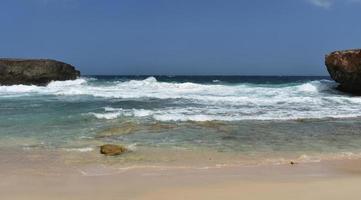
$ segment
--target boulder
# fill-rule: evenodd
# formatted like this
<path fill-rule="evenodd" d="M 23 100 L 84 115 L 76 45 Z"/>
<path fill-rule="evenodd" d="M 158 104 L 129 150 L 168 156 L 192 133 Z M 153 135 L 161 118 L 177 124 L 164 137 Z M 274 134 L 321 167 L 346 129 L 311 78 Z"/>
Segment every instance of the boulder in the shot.
<path fill-rule="evenodd" d="M 110 144 L 105 144 L 100 147 L 100 153 L 108 156 L 112 156 L 119 155 L 129 150 L 123 146 Z"/>
<path fill-rule="evenodd" d="M 361 49 L 356 49 L 352 50 L 336 51 L 329 54 L 325 56 L 325 63 L 332 79 L 339 83 L 339 87 L 338 88 L 342 91 L 351 93 L 356 94 L 361 94 Z"/>
<path fill-rule="evenodd" d="M 44 59 L 0 59 L 0 85 L 14 85 L 18 84 L 33 85 L 45 85 L 52 81 L 73 80 L 80 76 L 80 72 L 76 70 L 73 66 L 65 63 L 54 60 Z"/>

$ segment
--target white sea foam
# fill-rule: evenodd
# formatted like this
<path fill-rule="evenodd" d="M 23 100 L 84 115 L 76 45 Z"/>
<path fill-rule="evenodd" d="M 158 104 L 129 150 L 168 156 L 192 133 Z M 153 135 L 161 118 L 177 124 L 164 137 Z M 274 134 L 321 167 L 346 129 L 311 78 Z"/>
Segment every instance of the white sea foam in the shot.
<path fill-rule="evenodd" d="M 89 114 L 94 116 L 99 119 L 115 119 L 122 115 L 122 113 L 120 112 L 108 112 L 106 113 L 89 113 Z"/>
<path fill-rule="evenodd" d="M 83 152 L 90 152 L 94 150 L 92 147 L 86 147 L 82 148 L 68 148 L 63 150 L 71 152 L 73 151 L 85 153 Z"/>
<path fill-rule="evenodd" d="M 91 97 L 98 97 L 106 99 L 126 99 L 146 102 L 150 99 L 158 99 L 168 101 L 177 101 L 170 106 L 164 106 L 159 108 L 127 109 L 120 107 L 106 107 L 102 112 L 87 113 L 99 119 L 115 119 L 121 117 L 148 117 L 162 121 L 186 121 L 191 120 L 196 121 L 223 120 L 227 121 L 260 119 L 261 120 L 278 119 L 321 118 L 330 117 L 337 118 L 356 117 L 361 116 L 361 98 L 342 94 L 334 90 L 335 82 L 326 80 L 312 81 L 303 84 L 283 85 L 266 85 L 248 84 L 228 85 L 220 83 L 207 84 L 159 82 L 153 76 L 143 80 L 116 81 L 99 84 L 88 78 L 82 78 L 70 81 L 53 81 L 45 87 L 20 85 L 10 86 L 0 86 L 0 98 L 6 98 L 28 95 L 51 95 L 72 96 L 85 95 Z"/>
<path fill-rule="evenodd" d="M 134 144 L 127 145 L 127 149 L 131 151 L 136 151 L 137 147 L 136 148 L 137 144 L 136 143 L 132 143 Z"/>
<path fill-rule="evenodd" d="M 292 112 L 293 111 L 286 112 L 285 110 L 270 112 L 265 112 L 262 114 L 249 113 L 247 114 L 242 113 L 238 113 L 236 109 L 232 110 L 228 109 L 204 109 L 204 110 L 197 108 L 181 109 L 170 108 L 168 109 L 151 110 L 123 109 L 119 109 L 118 111 L 114 111 L 101 113 L 88 113 L 91 115 L 99 119 L 114 119 L 124 117 L 151 118 L 160 121 L 229 121 L 252 120 L 285 120 L 308 119 L 331 118 L 347 118 L 358 117 L 358 114 L 342 114 L 344 115 L 337 114 L 337 111 L 331 111 L 328 113 L 316 113 L 315 111 L 311 111 L 300 113 L 296 111 Z"/>

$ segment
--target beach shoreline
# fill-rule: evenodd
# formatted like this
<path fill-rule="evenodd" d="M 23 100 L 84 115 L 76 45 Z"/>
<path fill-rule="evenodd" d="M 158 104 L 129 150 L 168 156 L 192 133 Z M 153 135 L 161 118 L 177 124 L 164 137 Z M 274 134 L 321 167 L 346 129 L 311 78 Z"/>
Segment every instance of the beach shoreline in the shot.
<path fill-rule="evenodd" d="M 350 199 L 359 199 L 361 195 L 358 187 L 361 183 L 361 159 L 350 159 L 332 160 L 309 163 L 271 165 L 223 166 L 211 168 L 179 167 L 172 166 L 166 167 L 142 166 L 120 170 L 117 165 L 92 162 L 79 164 L 68 163 L 59 155 L 49 153 L 46 159 L 41 159 L 33 154 L 32 163 L 19 157 L 4 159 L 4 155 L 2 155 L 0 188 L 1 198 L 5 200 L 43 199 L 174 199 L 291 199 L 339 199 L 343 197 Z"/>
<path fill-rule="evenodd" d="M 243 77 L 216 77 L 199 78 L 171 77 L 126 78 L 128 77 L 84 77 L 73 81 L 53 82 L 46 87 L 32 86 L 1 86 L 0 145 L 0 200 L 83 199 L 228 199 L 339 199 L 343 197 L 350 199 L 361 199 L 357 187 L 361 182 L 360 122 L 359 111 L 361 103 L 358 97 L 345 95 L 334 89 L 334 82 L 318 77 L 251 78 Z M 128 150 L 118 156 L 103 156 L 99 151 L 101 146 L 107 144 L 120 145 Z"/>

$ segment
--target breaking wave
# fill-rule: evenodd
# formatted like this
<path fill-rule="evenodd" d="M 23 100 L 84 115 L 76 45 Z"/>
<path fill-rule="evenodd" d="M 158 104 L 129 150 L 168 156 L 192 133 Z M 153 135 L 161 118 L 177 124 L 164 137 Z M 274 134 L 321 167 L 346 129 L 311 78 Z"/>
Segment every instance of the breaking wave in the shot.
<path fill-rule="evenodd" d="M 117 80 L 102 82 L 95 79 L 85 78 L 69 81 L 53 81 L 45 87 L 20 85 L 8 86 L 0 86 L 0 98 L 7 98 L 36 95 L 75 96 L 85 96 L 109 99 L 134 100 L 145 103 L 150 99 L 155 99 L 167 101 L 173 101 L 173 104 L 155 108 L 148 107 L 133 109 L 118 107 L 107 107 L 98 112 L 85 113 L 97 118 L 109 120 L 124 117 L 152 118 L 161 121 L 200 121 L 219 120 L 226 121 L 259 119 L 260 120 L 280 120 L 310 118 L 336 118 L 357 117 L 361 116 L 361 98 L 342 94 L 336 91 L 334 82 L 327 80 L 311 81 L 304 83 L 274 84 L 251 84 L 247 83 L 237 84 L 228 84 L 216 81 L 211 84 L 164 82 L 157 81 L 153 76 L 143 80 L 131 80 L 123 81 Z"/>

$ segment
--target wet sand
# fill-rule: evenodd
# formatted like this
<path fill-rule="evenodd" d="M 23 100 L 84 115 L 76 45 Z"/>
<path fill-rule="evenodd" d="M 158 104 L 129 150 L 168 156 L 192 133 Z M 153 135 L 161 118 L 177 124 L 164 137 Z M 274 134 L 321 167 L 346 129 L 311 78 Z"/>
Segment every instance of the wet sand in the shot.
<path fill-rule="evenodd" d="M 192 163 L 185 162 L 183 166 L 143 166 L 124 168 L 120 168 L 112 163 L 85 162 L 81 163 L 64 162 L 69 158 L 57 152 L 51 152 L 40 155 L 23 155 L 9 152 L 1 154 L 0 173 L 0 200 L 33 200 L 65 199 L 69 200 L 116 199 L 168 199 L 218 199 L 273 199 L 277 200 L 290 199 L 325 199 L 329 200 L 336 199 L 361 199 L 361 160 L 353 159 L 348 159 L 307 163 L 274 165 L 222 166 L 207 168 L 192 167 Z"/>

